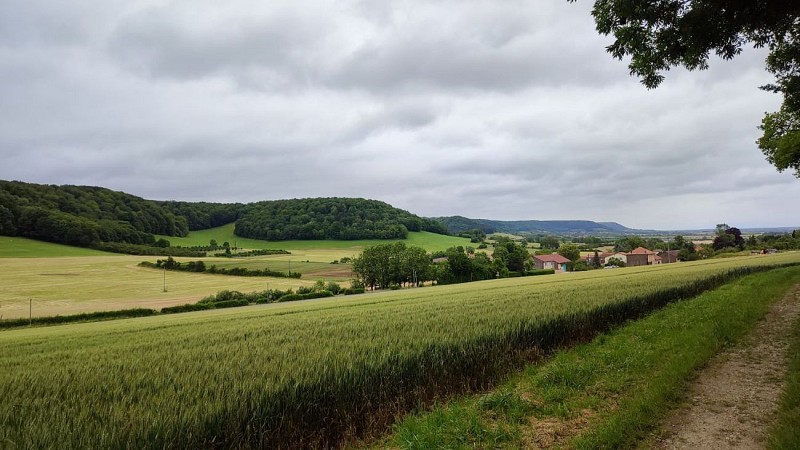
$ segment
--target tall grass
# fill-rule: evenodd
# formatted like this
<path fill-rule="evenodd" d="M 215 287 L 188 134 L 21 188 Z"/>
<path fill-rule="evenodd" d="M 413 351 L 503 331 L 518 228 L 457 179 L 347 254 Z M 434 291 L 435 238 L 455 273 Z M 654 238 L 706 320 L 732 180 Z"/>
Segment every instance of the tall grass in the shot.
<path fill-rule="evenodd" d="M 384 428 L 396 414 L 443 395 L 487 386 L 522 361 L 530 348 L 552 348 L 585 337 L 670 302 L 697 294 L 738 276 L 781 263 L 798 263 L 800 254 L 776 257 L 730 260 L 715 263 L 559 277 L 549 282 L 538 277 L 502 280 L 323 301 L 313 304 L 243 308 L 236 311 L 214 311 L 42 329 L 10 331 L 0 334 L 0 424 L 0 440 L 25 448 L 116 447 L 156 448 L 171 447 L 254 447 L 271 448 L 337 445 L 344 438 Z"/>

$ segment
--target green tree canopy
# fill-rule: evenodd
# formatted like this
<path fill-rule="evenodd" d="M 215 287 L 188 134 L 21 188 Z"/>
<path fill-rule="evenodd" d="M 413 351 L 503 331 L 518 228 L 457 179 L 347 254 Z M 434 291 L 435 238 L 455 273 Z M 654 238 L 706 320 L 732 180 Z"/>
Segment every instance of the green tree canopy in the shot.
<path fill-rule="evenodd" d="M 766 64 L 767 71 L 775 76 L 775 82 L 761 88 L 783 95 L 783 103 L 779 111 L 766 114 L 760 127 L 764 135 L 756 142 L 768 160 L 780 171 L 793 168 L 796 177 L 800 178 L 800 1 L 792 0 L 596 0 L 592 12 L 598 32 L 604 35 L 614 35 L 615 41 L 606 49 L 617 59 L 630 58 L 629 68 L 632 75 L 638 76 L 647 88 L 656 88 L 664 79 L 664 72 L 675 66 L 682 66 L 690 70 L 708 68 L 708 58 L 712 52 L 724 59 L 731 59 L 740 54 L 743 46 L 749 44 L 770 49 Z"/>

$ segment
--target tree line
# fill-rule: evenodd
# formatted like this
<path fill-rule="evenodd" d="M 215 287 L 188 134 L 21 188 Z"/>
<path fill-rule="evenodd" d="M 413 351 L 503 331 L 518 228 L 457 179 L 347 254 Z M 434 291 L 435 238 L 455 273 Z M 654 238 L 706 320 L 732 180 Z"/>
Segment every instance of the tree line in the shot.
<path fill-rule="evenodd" d="M 429 231 L 441 234 L 448 234 L 444 225 L 431 220 L 422 218 L 379 201 L 356 198 L 314 198 L 307 199 L 277 200 L 257 203 L 236 222 L 234 234 L 244 237 L 274 241 L 283 240 L 315 240 L 406 239 L 409 231 Z"/>

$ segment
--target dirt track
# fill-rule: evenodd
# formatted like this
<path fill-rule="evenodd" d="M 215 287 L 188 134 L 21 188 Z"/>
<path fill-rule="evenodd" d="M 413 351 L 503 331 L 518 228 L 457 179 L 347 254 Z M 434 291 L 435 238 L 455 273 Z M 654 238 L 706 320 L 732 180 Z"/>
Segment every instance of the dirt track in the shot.
<path fill-rule="evenodd" d="M 768 429 L 774 418 L 783 387 L 788 339 L 792 323 L 800 316 L 800 285 L 796 285 L 792 290 L 771 308 L 765 317 L 747 337 L 738 346 L 715 357 L 691 385 L 687 403 L 672 414 L 657 437 L 651 442 L 658 449 L 764 449 Z"/>

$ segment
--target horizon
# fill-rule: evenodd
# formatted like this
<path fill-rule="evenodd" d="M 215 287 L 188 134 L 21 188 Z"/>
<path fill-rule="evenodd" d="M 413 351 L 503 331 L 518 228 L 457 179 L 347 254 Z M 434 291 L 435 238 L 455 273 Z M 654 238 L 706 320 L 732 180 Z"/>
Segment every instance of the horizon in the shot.
<path fill-rule="evenodd" d="M 800 198 L 800 181 L 788 172 L 778 173 L 756 146 L 762 114 L 779 108 L 781 97 L 757 88 L 773 81 L 763 65 L 768 50 L 748 47 L 732 61 L 710 58 L 708 71 L 669 70 L 661 87 L 649 91 L 629 73 L 628 65 L 605 52 L 611 38 L 597 34 L 589 2 L 541 4 L 480 0 L 467 4 L 448 2 L 297 2 L 264 4 L 243 0 L 228 2 L 129 2 L 110 0 L 101 4 L 71 5 L 45 0 L 0 6 L 0 44 L 7 50 L 0 67 L 0 157 L 0 178 L 39 183 L 102 186 L 151 199 L 222 202 L 252 202 L 272 198 L 373 197 L 421 216 L 493 217 L 497 219 L 591 217 L 593 221 L 614 221 L 640 229 L 707 228 L 723 222 L 741 227 L 800 225 L 800 211 L 789 199 Z"/>

